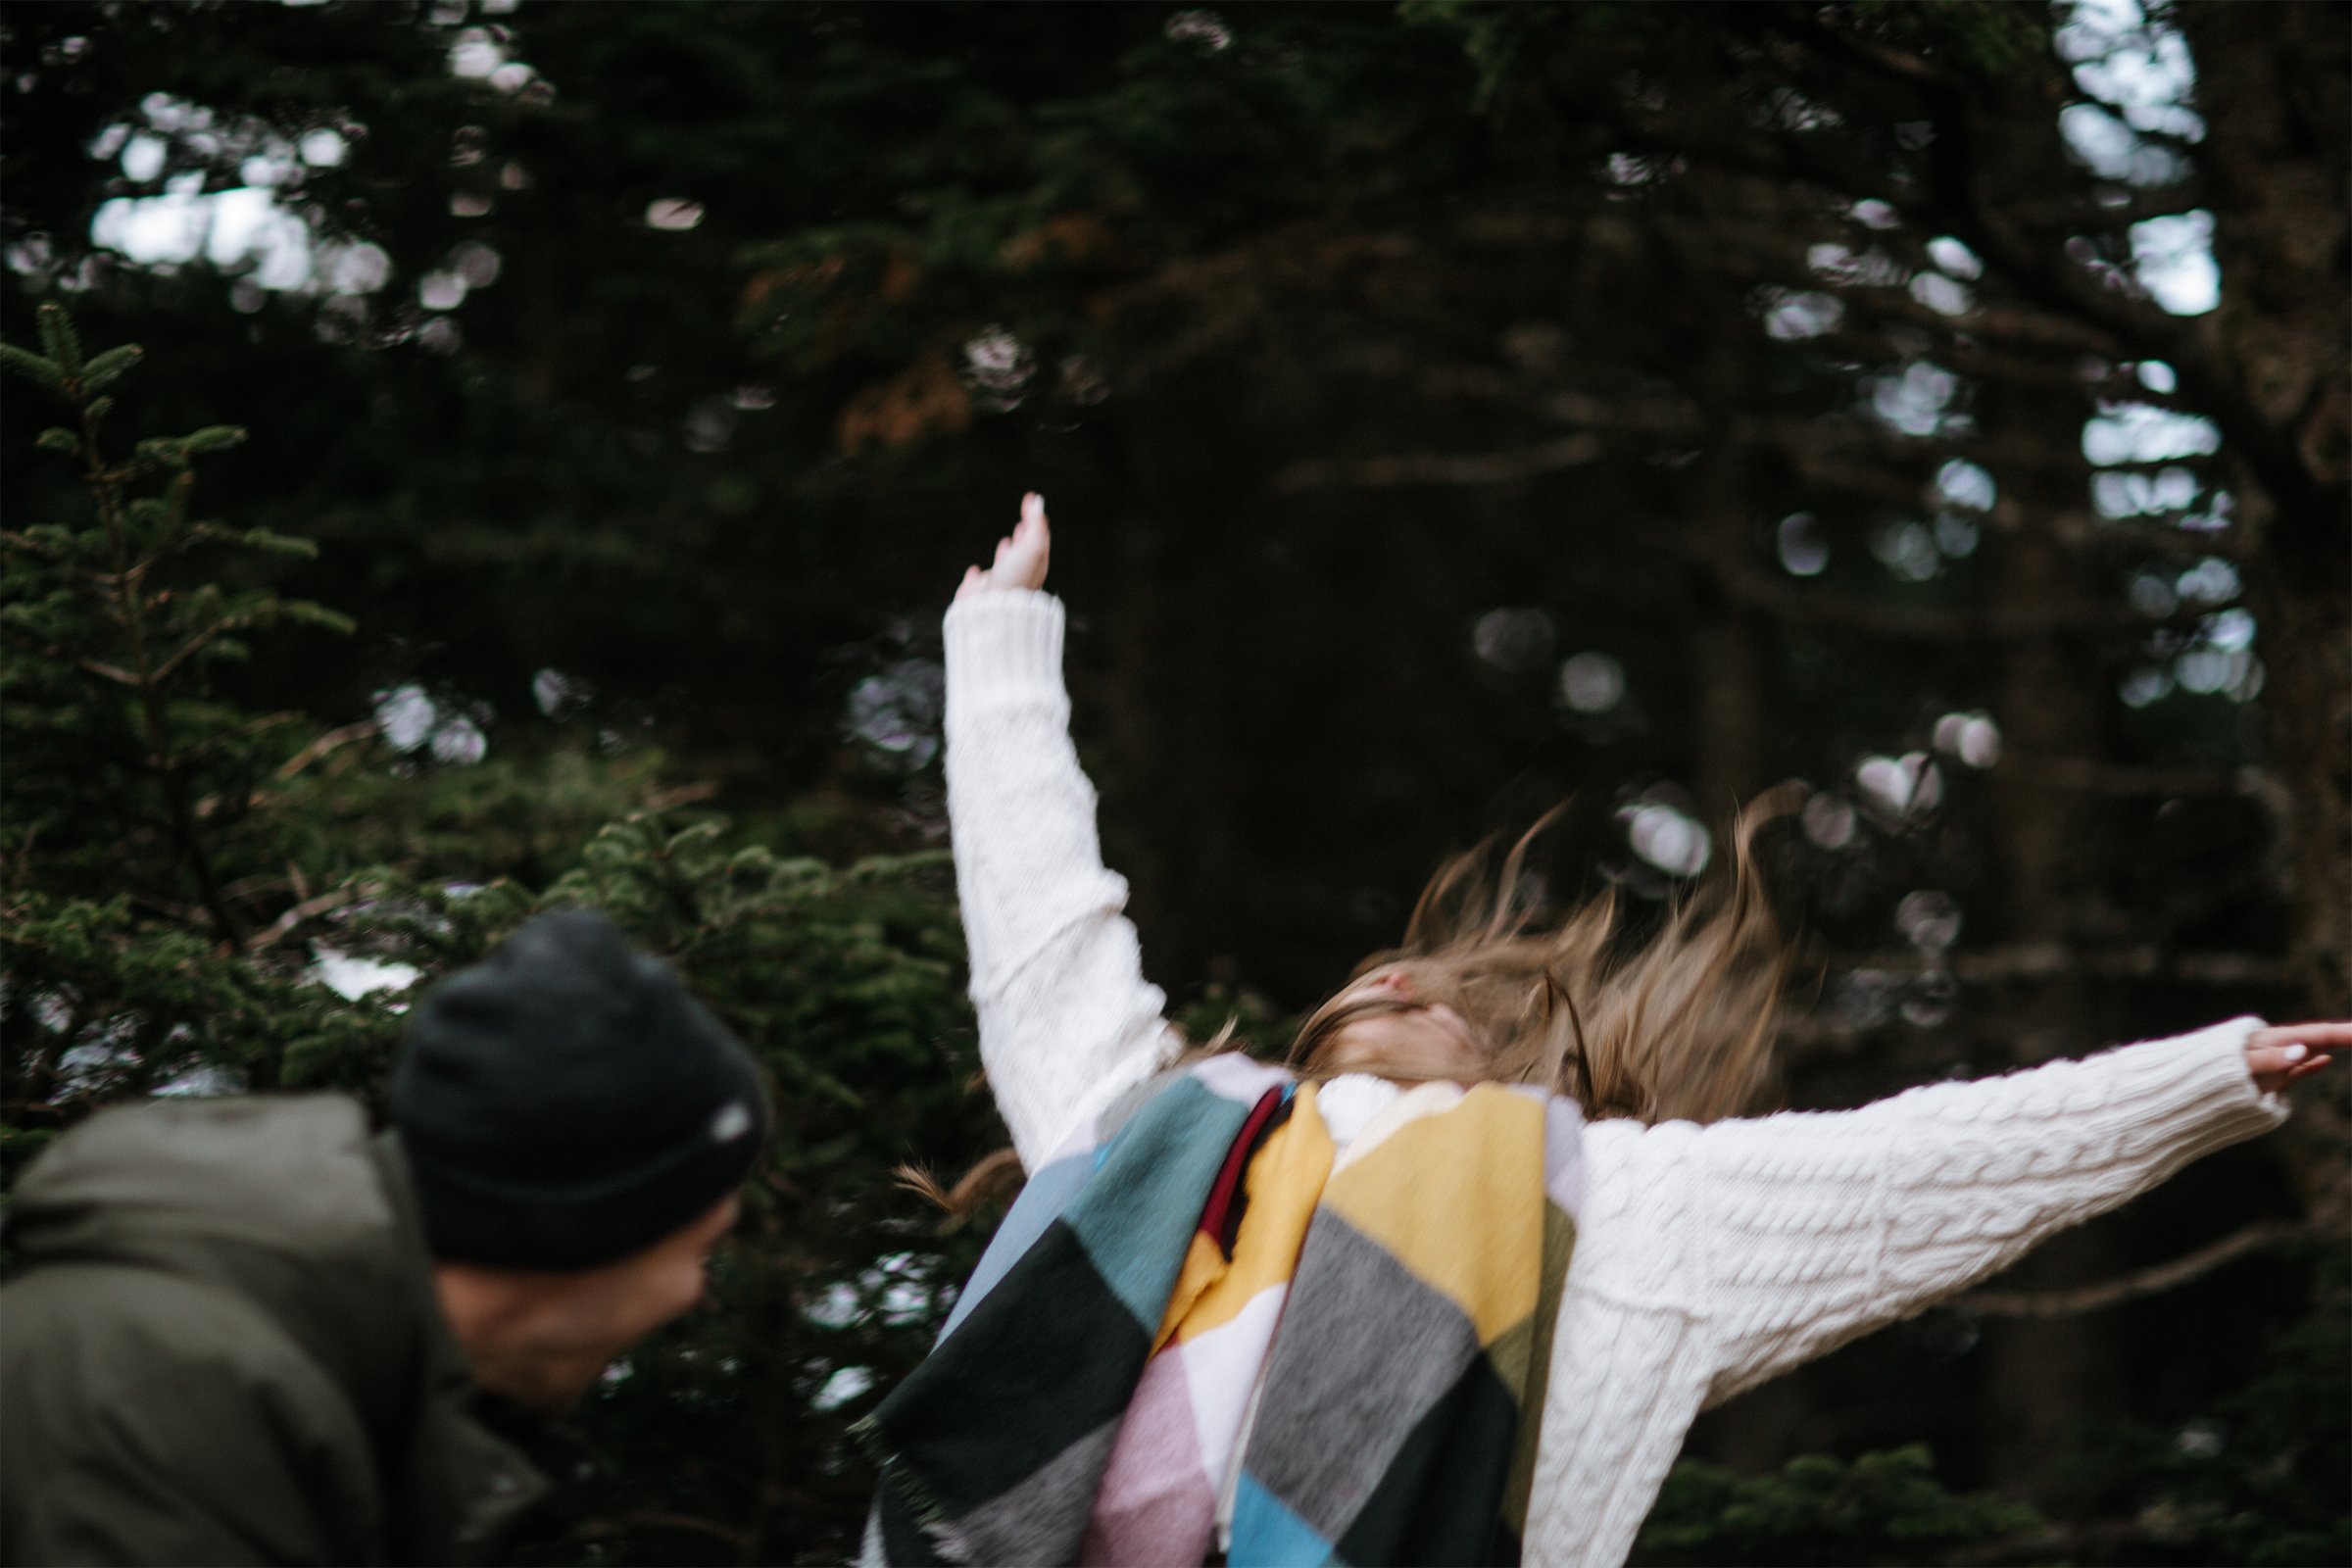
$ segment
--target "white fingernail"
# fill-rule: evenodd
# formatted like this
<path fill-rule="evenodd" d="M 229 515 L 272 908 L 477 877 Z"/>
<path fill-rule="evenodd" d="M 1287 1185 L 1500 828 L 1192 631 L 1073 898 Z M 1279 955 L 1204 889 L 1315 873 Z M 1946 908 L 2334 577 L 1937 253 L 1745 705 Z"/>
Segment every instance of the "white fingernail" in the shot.
<path fill-rule="evenodd" d="M 2308 1048 L 2300 1044 L 2293 1044 L 2284 1048 L 2284 1054 L 2286 1061 L 2295 1062 L 2302 1060 L 2309 1054 Z"/>

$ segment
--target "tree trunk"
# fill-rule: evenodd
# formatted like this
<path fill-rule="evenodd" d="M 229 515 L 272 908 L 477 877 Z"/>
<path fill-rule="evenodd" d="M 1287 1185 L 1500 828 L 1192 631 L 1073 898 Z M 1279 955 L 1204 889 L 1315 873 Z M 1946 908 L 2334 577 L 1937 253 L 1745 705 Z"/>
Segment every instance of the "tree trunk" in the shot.
<path fill-rule="evenodd" d="M 1767 642 L 1755 612 L 1720 594 L 1707 570 L 1693 572 L 1705 612 L 1694 620 L 1689 646 L 1693 692 L 1694 784 L 1701 815 L 1721 825 L 1766 784 Z M 1694 473 L 1692 540 L 1704 563 L 1739 569 L 1753 548 L 1755 494 L 1753 453 L 1733 434 L 1736 421 L 1752 403 L 1752 350 L 1740 334 L 1747 323 L 1735 315 L 1709 335 L 1715 344 L 1700 386 L 1710 438 Z"/>
<path fill-rule="evenodd" d="M 2193 48 L 2208 135 L 2198 161 L 2213 189 L 2222 302 L 2206 322 L 2209 349 L 2278 437 L 2263 454 L 2235 453 L 2242 530 L 2257 552 L 2249 576 L 2268 677 L 2263 705 L 2270 759 L 2293 800 L 2289 852 L 2296 953 L 2307 974 L 2307 1005 L 2325 1017 L 2352 1011 L 2352 518 L 2347 518 L 2347 477 L 2352 474 L 2352 314 L 2347 311 L 2347 145 L 2352 145 L 2352 35 L 2343 6 L 2209 3 L 2181 6 L 2177 16 Z"/>
<path fill-rule="evenodd" d="M 2063 1446 L 2069 1426 L 2089 1413 L 2115 1410 L 2121 1390 L 2121 1356 L 2109 1324 L 2090 1317 L 1988 1323 L 1982 1349 L 1985 1371 L 1980 1414 L 1990 1480 L 2007 1492 L 2036 1498 L 2047 1495 L 2051 1456 Z M 2102 939 L 2110 922 L 2103 884 L 2110 864 L 2097 798 L 1996 769 L 1992 776 L 2002 935 L 2011 944 L 2071 947 Z M 2099 757 L 2110 686 L 2095 659 L 2078 643 L 2053 637 L 2007 643 L 1995 658 L 1995 713 L 2007 751 L 2027 757 Z M 2027 521 L 1985 540 L 1989 598 L 2006 611 L 2051 612 L 2089 596 L 2081 564 L 2038 519 L 2079 502 L 2087 471 L 2078 477 L 2002 475 Z M 2107 1041 L 2111 1025 L 2092 981 L 2079 976 L 2026 982 L 1984 999 L 2011 1034 L 2015 1061 L 2022 1066 L 2082 1053 Z M 2082 1284 L 2117 1273 L 2125 1265 L 2109 1233 L 2094 1229 L 2064 1234 L 2042 1248 L 2009 1278 L 2018 1286 L 2044 1290 Z M 2029 428 L 2082 417 L 2069 393 L 1989 391 L 1982 408 L 1989 422 Z"/>

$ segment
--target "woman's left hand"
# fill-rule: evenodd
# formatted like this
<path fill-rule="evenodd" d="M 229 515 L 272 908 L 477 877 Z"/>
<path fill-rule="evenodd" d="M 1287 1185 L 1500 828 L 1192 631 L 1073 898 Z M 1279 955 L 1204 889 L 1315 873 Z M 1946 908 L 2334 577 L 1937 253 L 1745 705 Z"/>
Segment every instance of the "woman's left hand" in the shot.
<path fill-rule="evenodd" d="M 2261 1028 L 2248 1037 L 2245 1049 L 2247 1066 L 2256 1088 L 2265 1093 L 2276 1093 L 2327 1066 L 2332 1051 L 2352 1048 L 2352 1022 L 2313 1022 Z"/>

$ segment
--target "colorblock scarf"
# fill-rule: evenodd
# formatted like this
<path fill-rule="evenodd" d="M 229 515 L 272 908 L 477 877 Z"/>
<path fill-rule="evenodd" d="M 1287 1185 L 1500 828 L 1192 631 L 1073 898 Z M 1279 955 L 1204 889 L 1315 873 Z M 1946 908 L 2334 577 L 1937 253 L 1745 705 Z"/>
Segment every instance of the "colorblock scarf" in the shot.
<path fill-rule="evenodd" d="M 1399 1096 L 1340 1151 L 1322 1121 L 1315 1087 L 1239 1055 L 1217 1055 L 1151 1082 L 1075 1136 L 1029 1181 L 966 1287 L 933 1353 L 858 1429 L 883 1467 L 864 1556 L 890 1562 L 1201 1564 L 1216 1546 L 1221 1493 L 1230 1520 L 1233 1564 L 1516 1562 L 1580 1182 L 1578 1107 L 1529 1087 L 1423 1085 Z"/>

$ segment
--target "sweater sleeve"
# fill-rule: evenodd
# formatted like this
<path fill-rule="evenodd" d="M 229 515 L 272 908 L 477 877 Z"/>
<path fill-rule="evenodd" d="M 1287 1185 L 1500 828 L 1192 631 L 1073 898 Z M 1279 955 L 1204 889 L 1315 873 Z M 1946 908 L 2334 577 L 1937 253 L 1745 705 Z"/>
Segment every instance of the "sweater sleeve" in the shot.
<path fill-rule="evenodd" d="M 1060 672 L 1064 618 L 1059 601 L 1039 591 L 1001 590 L 962 599 L 946 615 L 946 766 L 950 819 L 982 1058 L 994 1096 L 1022 1162 L 1033 1171 L 1071 1130 L 1173 1056 L 1181 1043 L 1163 1019 L 1164 996 L 1143 978 L 1136 932 L 1123 913 L 1128 884 L 1102 866 L 1096 825 L 1096 800 L 1068 737 L 1069 707 Z"/>
<path fill-rule="evenodd" d="M 1886 1323 L 1909 1316 L 2005 1267 L 2053 1233 L 2120 1205 L 2207 1152 L 2270 1130 L 2286 1116 L 2282 1102 L 2253 1088 L 2243 1045 L 2260 1020 L 2240 1018 L 2194 1033 L 1981 1081 L 1928 1086 L 1850 1112 L 1787 1114 L 1685 1130 L 1690 1215 L 1698 1222 L 1688 1258 L 1717 1355 L 1707 1402 L 1717 1402 Z"/>

